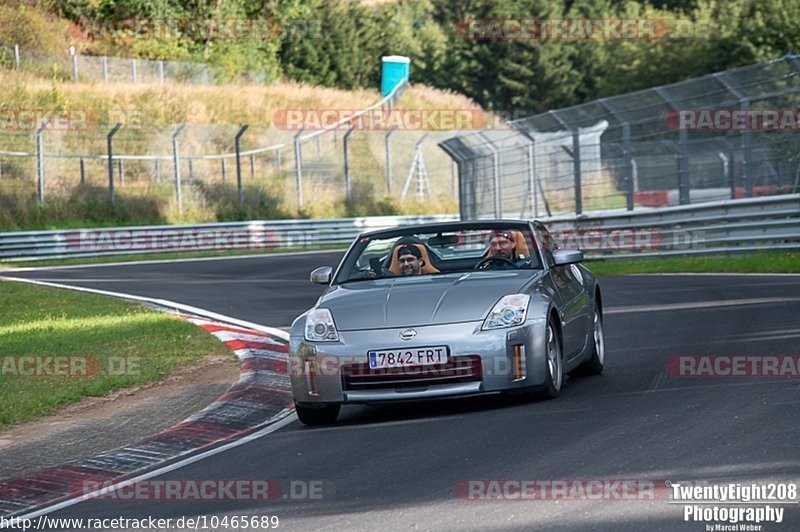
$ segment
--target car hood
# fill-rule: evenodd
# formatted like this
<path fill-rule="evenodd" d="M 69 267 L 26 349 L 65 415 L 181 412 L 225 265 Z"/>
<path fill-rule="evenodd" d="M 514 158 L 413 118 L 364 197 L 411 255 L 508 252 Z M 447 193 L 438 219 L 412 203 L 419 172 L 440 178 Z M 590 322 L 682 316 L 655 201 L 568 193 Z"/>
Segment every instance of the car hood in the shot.
<path fill-rule="evenodd" d="M 504 295 L 520 292 L 524 287 L 543 272 L 527 270 L 503 272 L 475 272 L 415 277 L 401 277 L 355 282 L 336 286 L 321 297 L 317 306 L 330 309 L 338 329 L 344 331 L 351 330 L 430 325 L 482 320 L 497 301 Z"/>

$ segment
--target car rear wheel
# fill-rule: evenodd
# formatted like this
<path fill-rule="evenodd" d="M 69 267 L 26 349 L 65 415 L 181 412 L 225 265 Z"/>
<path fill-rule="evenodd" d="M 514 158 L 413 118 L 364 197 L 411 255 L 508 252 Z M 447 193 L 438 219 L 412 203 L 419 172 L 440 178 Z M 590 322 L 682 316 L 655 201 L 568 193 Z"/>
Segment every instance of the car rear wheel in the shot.
<path fill-rule="evenodd" d="M 601 374 L 604 368 L 605 348 L 602 313 L 596 303 L 595 305 L 593 317 L 592 351 L 589 359 L 578 367 L 573 373 L 574 375 L 588 376 Z"/>
<path fill-rule="evenodd" d="M 546 380 L 545 386 L 542 390 L 538 392 L 537 397 L 541 399 L 553 399 L 559 395 L 563 379 L 563 363 L 561 353 L 561 343 L 557 328 L 552 319 L 551 319 L 547 327 L 546 352 L 545 362 Z"/>
<path fill-rule="evenodd" d="M 335 422 L 339 414 L 341 406 L 338 404 L 327 405 L 316 407 L 308 407 L 296 403 L 296 412 L 300 421 L 309 426 L 331 424 Z"/>

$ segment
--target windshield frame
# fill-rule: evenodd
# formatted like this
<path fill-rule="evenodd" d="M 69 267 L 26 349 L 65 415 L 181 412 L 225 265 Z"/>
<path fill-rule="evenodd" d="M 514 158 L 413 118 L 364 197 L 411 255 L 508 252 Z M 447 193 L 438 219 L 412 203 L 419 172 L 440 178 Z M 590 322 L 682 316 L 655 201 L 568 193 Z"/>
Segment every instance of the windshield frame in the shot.
<path fill-rule="evenodd" d="M 422 224 L 368 232 L 358 235 L 353 241 L 337 267 L 330 284 L 333 286 L 362 281 L 384 280 L 391 277 L 387 276 L 374 278 L 349 278 L 348 274 L 352 271 L 368 243 L 377 239 L 389 239 L 420 234 L 447 233 L 472 230 L 515 230 L 522 231 L 530 235 L 529 245 L 533 246 L 530 257 L 535 260 L 535 267 L 512 270 L 486 270 L 503 272 L 514 271 L 541 271 L 547 269 L 547 265 L 544 260 L 537 232 L 530 222 L 518 220 L 477 220 L 462 222 L 449 222 L 434 224 Z M 455 273 L 464 274 L 467 270 L 429 274 L 421 274 L 414 277 L 425 277 L 445 275 L 450 275 Z"/>

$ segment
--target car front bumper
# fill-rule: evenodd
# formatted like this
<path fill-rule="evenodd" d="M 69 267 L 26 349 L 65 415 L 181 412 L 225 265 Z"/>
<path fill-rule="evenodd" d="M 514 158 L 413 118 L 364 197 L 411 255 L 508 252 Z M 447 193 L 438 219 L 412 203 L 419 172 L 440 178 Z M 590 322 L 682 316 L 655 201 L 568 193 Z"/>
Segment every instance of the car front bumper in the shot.
<path fill-rule="evenodd" d="M 518 327 L 485 331 L 481 330 L 482 321 L 415 327 L 417 335 L 410 341 L 401 340 L 399 334 L 407 327 L 354 331 L 339 331 L 339 342 L 306 342 L 302 336 L 293 335 L 290 339 L 289 370 L 295 402 L 309 406 L 327 403 L 363 403 L 414 400 L 533 388 L 544 385 L 546 376 L 545 365 L 546 319 L 529 319 Z M 369 369 L 367 351 L 375 350 L 424 347 L 447 345 L 450 359 L 447 365 L 415 367 L 381 372 Z"/>

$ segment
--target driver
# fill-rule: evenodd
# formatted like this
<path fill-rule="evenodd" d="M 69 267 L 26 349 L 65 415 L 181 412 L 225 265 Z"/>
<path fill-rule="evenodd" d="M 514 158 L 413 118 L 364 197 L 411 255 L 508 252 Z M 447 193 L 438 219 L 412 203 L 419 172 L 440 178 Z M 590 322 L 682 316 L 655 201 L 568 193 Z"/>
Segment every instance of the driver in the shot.
<path fill-rule="evenodd" d="M 516 239 L 511 231 L 505 230 L 494 234 L 491 239 L 488 252 L 487 257 L 494 257 L 508 260 L 514 268 L 520 268 L 524 267 L 528 264 L 528 260 L 522 255 L 517 253 Z M 488 262 L 480 267 L 482 269 L 489 268 L 492 263 Z M 505 268 L 499 266 L 504 269 L 511 266 L 507 264 Z M 497 261 L 494 265 L 498 266 Z"/>

